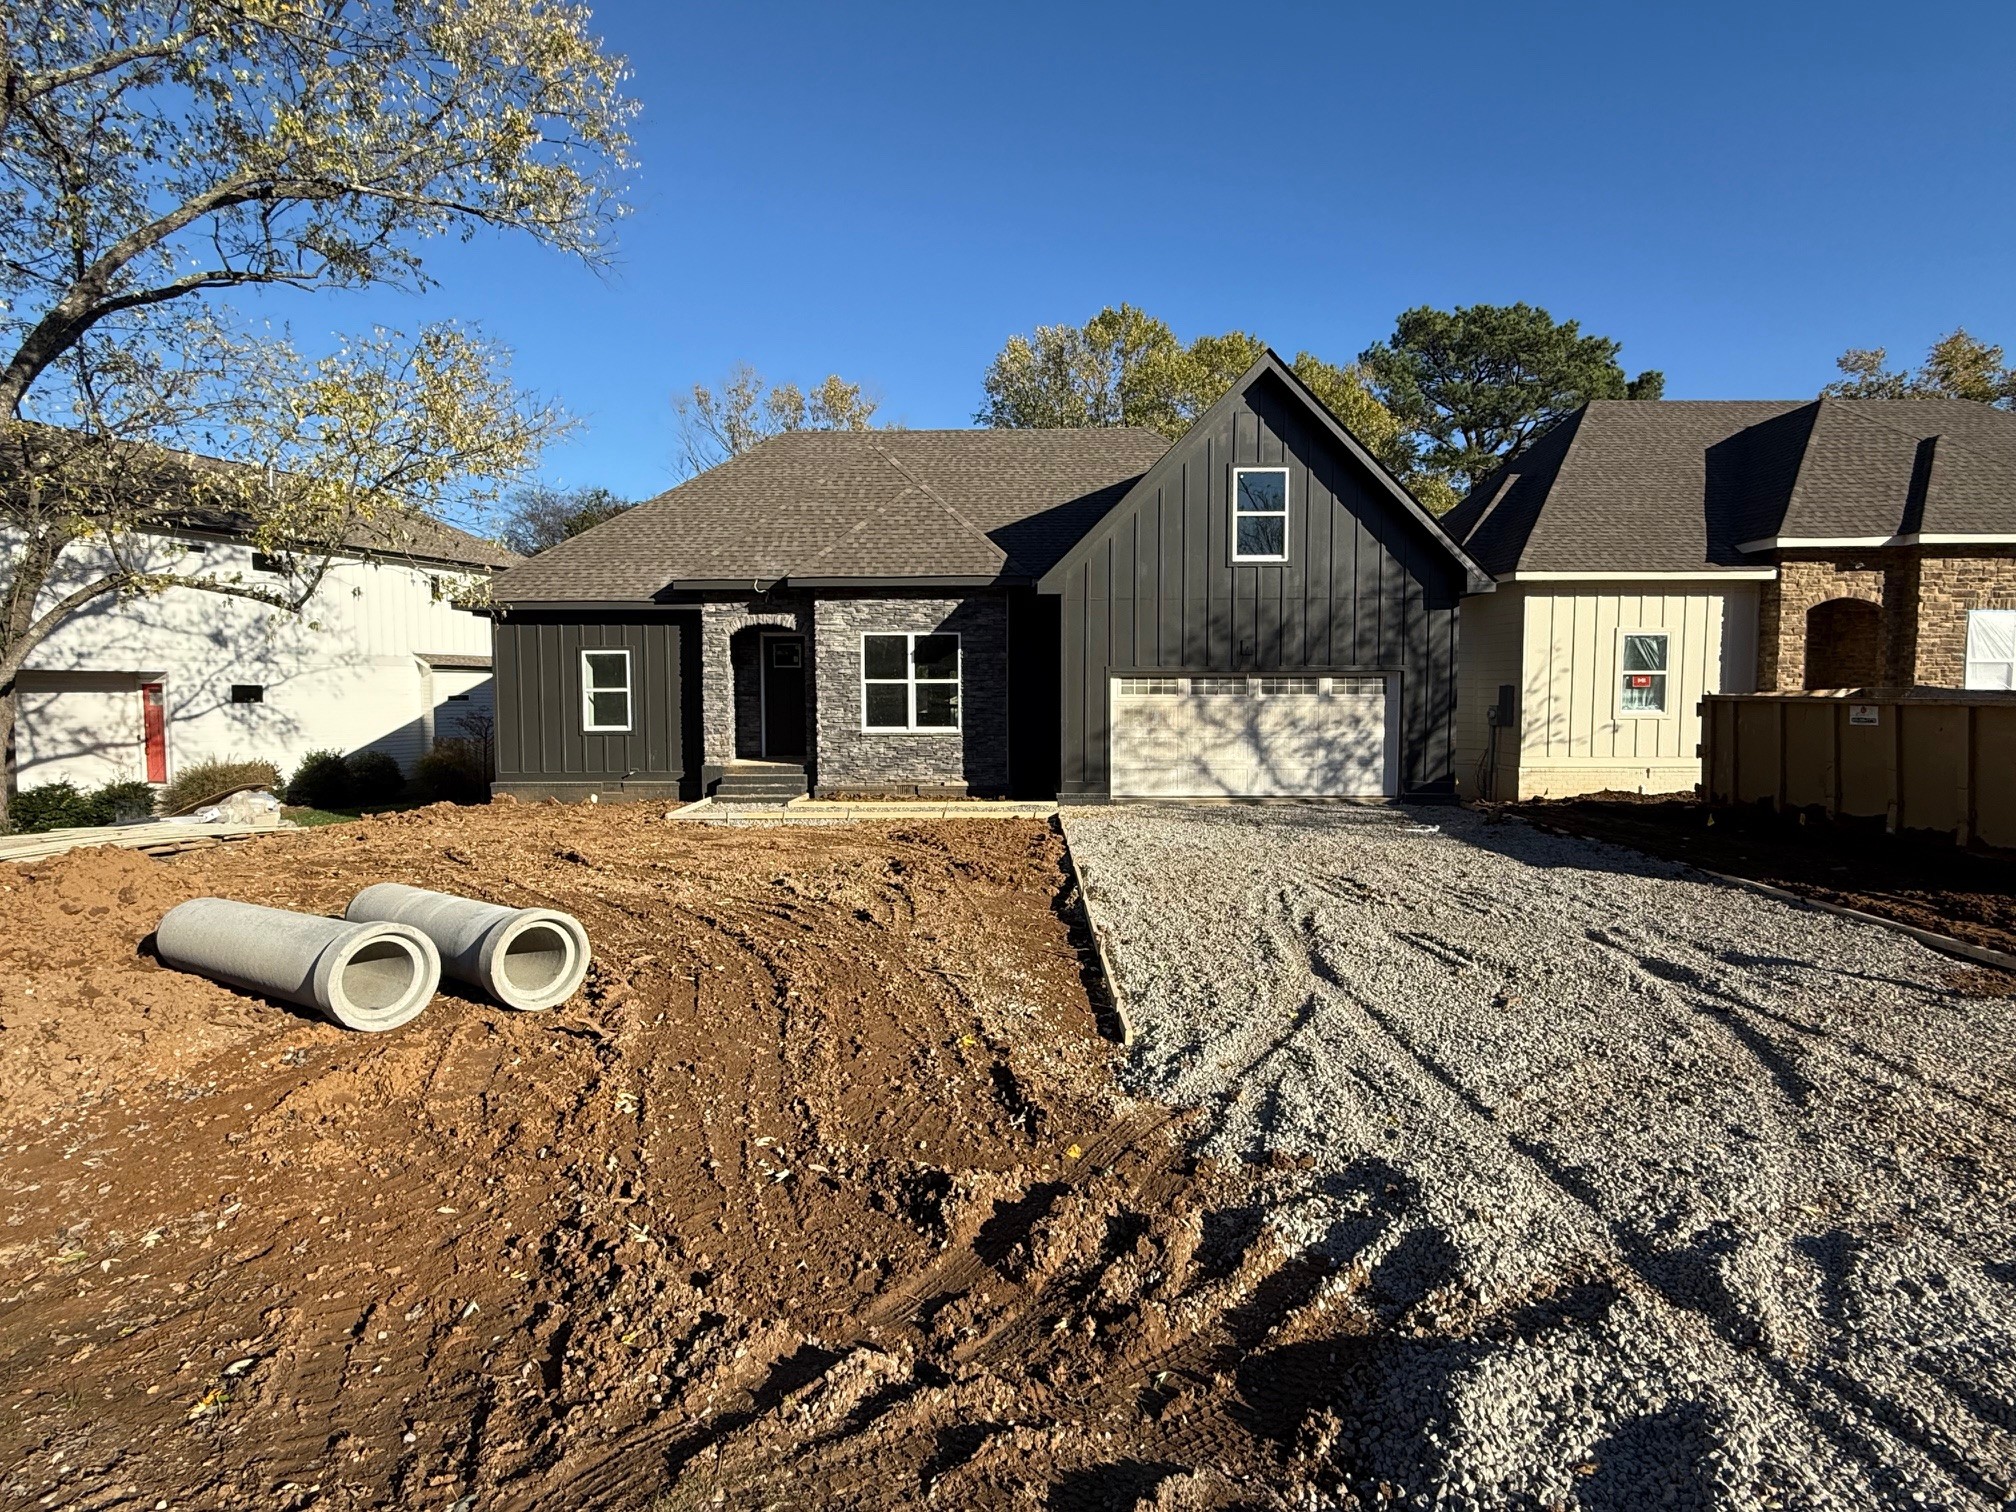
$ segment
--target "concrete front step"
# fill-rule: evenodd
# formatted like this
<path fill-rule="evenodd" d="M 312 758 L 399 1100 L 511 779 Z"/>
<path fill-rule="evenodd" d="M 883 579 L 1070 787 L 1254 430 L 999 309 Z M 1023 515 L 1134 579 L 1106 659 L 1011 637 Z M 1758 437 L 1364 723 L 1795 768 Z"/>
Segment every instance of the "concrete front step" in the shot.
<path fill-rule="evenodd" d="M 780 804 L 806 795 L 808 790 L 807 773 L 801 768 L 758 767 L 729 770 L 720 777 L 714 786 L 713 795 L 717 801 Z"/>

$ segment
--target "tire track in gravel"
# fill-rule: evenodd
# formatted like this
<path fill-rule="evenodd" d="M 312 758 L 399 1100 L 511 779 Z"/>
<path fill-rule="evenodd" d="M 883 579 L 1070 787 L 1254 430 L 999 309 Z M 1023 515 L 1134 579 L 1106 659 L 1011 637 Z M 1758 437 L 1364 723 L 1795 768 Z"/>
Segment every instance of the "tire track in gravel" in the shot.
<path fill-rule="evenodd" d="M 1841 1453 L 1861 1462 L 1870 1481 L 1902 1497 L 1912 1484 L 1892 1463 L 1900 1449 L 1937 1465 L 1959 1489 L 1999 1503 L 2002 1466 L 1838 1371 L 1800 1372 L 1796 1364 L 1759 1351 L 1742 1313 L 1676 1289 L 1671 1255 L 1610 1212 L 1602 1195 L 1542 1139 L 1507 1126 L 1494 1106 L 1351 980 L 1351 971 L 1316 943 L 1315 921 L 1334 908 L 1363 914 L 1374 893 L 1362 880 L 1309 876 L 1280 888 L 1280 908 L 1257 918 L 1265 956 L 1293 961 L 1298 943 L 1324 1006 L 1339 1007 L 1360 1025 L 1353 1042 L 1373 1052 L 1385 1071 L 1412 1077 L 1412 1103 L 1426 1118 L 1445 1115 L 1437 1139 L 1464 1128 L 1463 1142 L 1521 1166 L 1578 1217 L 1577 1226 L 1644 1301 L 1720 1362 L 1716 1374 L 1751 1379 L 1778 1396 Z M 1587 930 L 1587 948 L 1617 953 L 1637 979 L 1676 996 L 1767 1078 L 1748 1081 L 1753 1160 L 1747 1182 L 1778 1211 L 1795 1204 L 1792 1164 L 1799 1155 L 1820 1086 L 1841 1075 L 1870 1082 L 1867 1061 L 1857 1067 L 1853 1056 L 1866 1050 L 1887 1071 L 1928 1085 L 2000 1120 L 2007 1115 L 1996 1103 L 1862 1044 L 1846 1047 L 1812 1024 L 1800 1023 L 1741 993 L 1710 985 L 1731 973 L 1733 963 L 1660 932 L 1624 935 L 1577 900 L 1551 920 L 1554 929 L 1571 920 Z M 1292 990 L 1272 993 L 1267 1023 L 1279 1024 L 1285 996 L 1289 1021 L 1240 1073 L 1236 1056 L 1222 1052 L 1212 1060 L 1218 1074 L 1254 1076 L 1306 1032 L 1322 1033 L 1324 1017 Z M 1445 970 L 1474 969 L 1485 960 L 1431 929 L 1378 926 L 1366 933 L 1383 932 Z M 1432 902 L 1490 919 L 1498 902 L 1444 894 Z M 1817 1504 L 1830 1496 L 1823 1474 L 1791 1466 Z M 1239 1094 L 1221 1083 L 1212 1101 L 1221 1119 Z M 1789 1050 L 1753 1017 L 1798 1037 Z M 1355 1068 L 1351 1079 L 1370 1088 L 1383 1079 Z M 1760 1260 L 1789 1255 L 1792 1245 L 1780 1242 Z M 1292 1079 L 1297 1068 L 1283 1065 L 1277 1074 Z M 1681 1019 L 1665 1019 L 1685 1039 Z M 1107 921 L 1125 939 L 1124 921 Z M 1205 1080 L 1185 1073 L 1182 1085 Z M 1231 1038 L 1246 1040 L 1244 1024 Z"/>
<path fill-rule="evenodd" d="M 1317 951 L 1305 951 L 1310 975 L 1363 1014 L 1398 1064 L 1411 1065 L 1448 1092 L 1463 1116 L 1592 1222 L 1584 1232 L 1645 1289 L 1642 1294 L 1707 1326 L 1693 1334 L 1695 1344 L 1719 1349 L 1726 1369 L 1739 1376 L 1754 1367 L 1793 1405 L 1832 1428 L 1838 1439 L 1852 1445 L 1877 1480 L 1892 1479 L 1894 1448 L 1869 1435 L 1874 1427 L 1915 1446 L 1949 1475 L 1982 1498 L 1998 1499 L 2005 1493 L 1992 1468 L 1980 1464 L 1927 1425 L 1918 1423 L 1854 1381 L 1834 1371 L 1814 1384 L 1831 1395 L 1831 1404 L 1798 1378 L 1784 1362 L 1756 1352 L 1757 1341 L 1737 1319 L 1721 1315 L 1662 1278 L 1664 1255 L 1610 1217 L 1594 1190 L 1578 1180 L 1541 1141 L 1504 1130 L 1494 1110 L 1401 1029 L 1398 1019 L 1355 991 Z M 1744 1033 L 1722 1013 L 1714 1015 L 1744 1049 L 1764 1061 L 1789 1104 L 1804 1111 L 1816 1084 L 1773 1064 L 1759 1052 L 1754 1032 Z M 1778 1131 L 1782 1139 L 1759 1141 L 1760 1149 L 1782 1147 L 1793 1139 L 1793 1120 L 1759 1105 L 1758 1110 Z M 1445 948 L 1426 951 L 1443 964 L 1473 964 L 1468 956 Z M 1641 962 L 1629 948 L 1593 929 L 1588 939 Z M 1780 1205 L 1786 1203 L 1787 1170 L 1782 1159 L 1777 1170 Z M 1715 995 L 1737 1006 L 1751 1006 L 1735 995 L 1719 991 Z M 1277 944 L 1296 938 L 1284 930 Z"/>

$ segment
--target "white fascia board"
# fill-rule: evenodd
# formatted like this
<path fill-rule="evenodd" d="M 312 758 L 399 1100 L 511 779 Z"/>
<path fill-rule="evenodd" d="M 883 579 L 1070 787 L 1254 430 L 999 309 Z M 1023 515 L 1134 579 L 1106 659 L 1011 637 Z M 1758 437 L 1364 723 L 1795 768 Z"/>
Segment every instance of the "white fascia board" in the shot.
<path fill-rule="evenodd" d="M 1737 549 L 1746 552 L 1792 549 L 1826 549 L 1904 547 L 1919 545 L 1993 545 L 2016 544 L 2016 533 L 1950 533 L 1921 532 L 1884 536 L 1818 538 L 1770 537 L 1739 544 Z"/>
<path fill-rule="evenodd" d="M 1741 581 L 1774 580 L 1779 575 L 1776 567 L 1691 571 L 1522 571 L 1506 574 L 1500 581 L 1517 582 L 1589 582 L 1622 580 L 1643 581 Z"/>

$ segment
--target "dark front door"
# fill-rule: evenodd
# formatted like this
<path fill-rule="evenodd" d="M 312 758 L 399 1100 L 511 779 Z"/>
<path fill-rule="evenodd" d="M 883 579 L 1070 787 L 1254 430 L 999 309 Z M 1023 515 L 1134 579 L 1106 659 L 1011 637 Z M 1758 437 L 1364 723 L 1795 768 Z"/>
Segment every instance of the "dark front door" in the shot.
<path fill-rule="evenodd" d="M 806 720 L 805 643 L 802 637 L 777 635 L 762 638 L 763 757 L 769 760 L 802 761 L 806 755 Z"/>

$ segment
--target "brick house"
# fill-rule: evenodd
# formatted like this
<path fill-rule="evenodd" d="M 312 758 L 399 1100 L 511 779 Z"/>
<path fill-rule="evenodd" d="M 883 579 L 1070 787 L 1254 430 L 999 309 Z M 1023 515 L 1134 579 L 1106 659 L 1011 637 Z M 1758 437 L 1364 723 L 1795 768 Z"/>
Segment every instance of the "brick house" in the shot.
<path fill-rule="evenodd" d="M 1492 598 L 1466 604 L 1458 766 L 1465 790 L 1507 797 L 1561 796 L 1603 789 L 1686 790 L 1698 782 L 1699 700 L 1704 693 L 1911 687 L 2006 689 L 2016 686 L 2016 413 L 1952 399 L 1600 402 L 1581 408 L 1475 489 L 1443 522 L 1499 586 Z"/>

